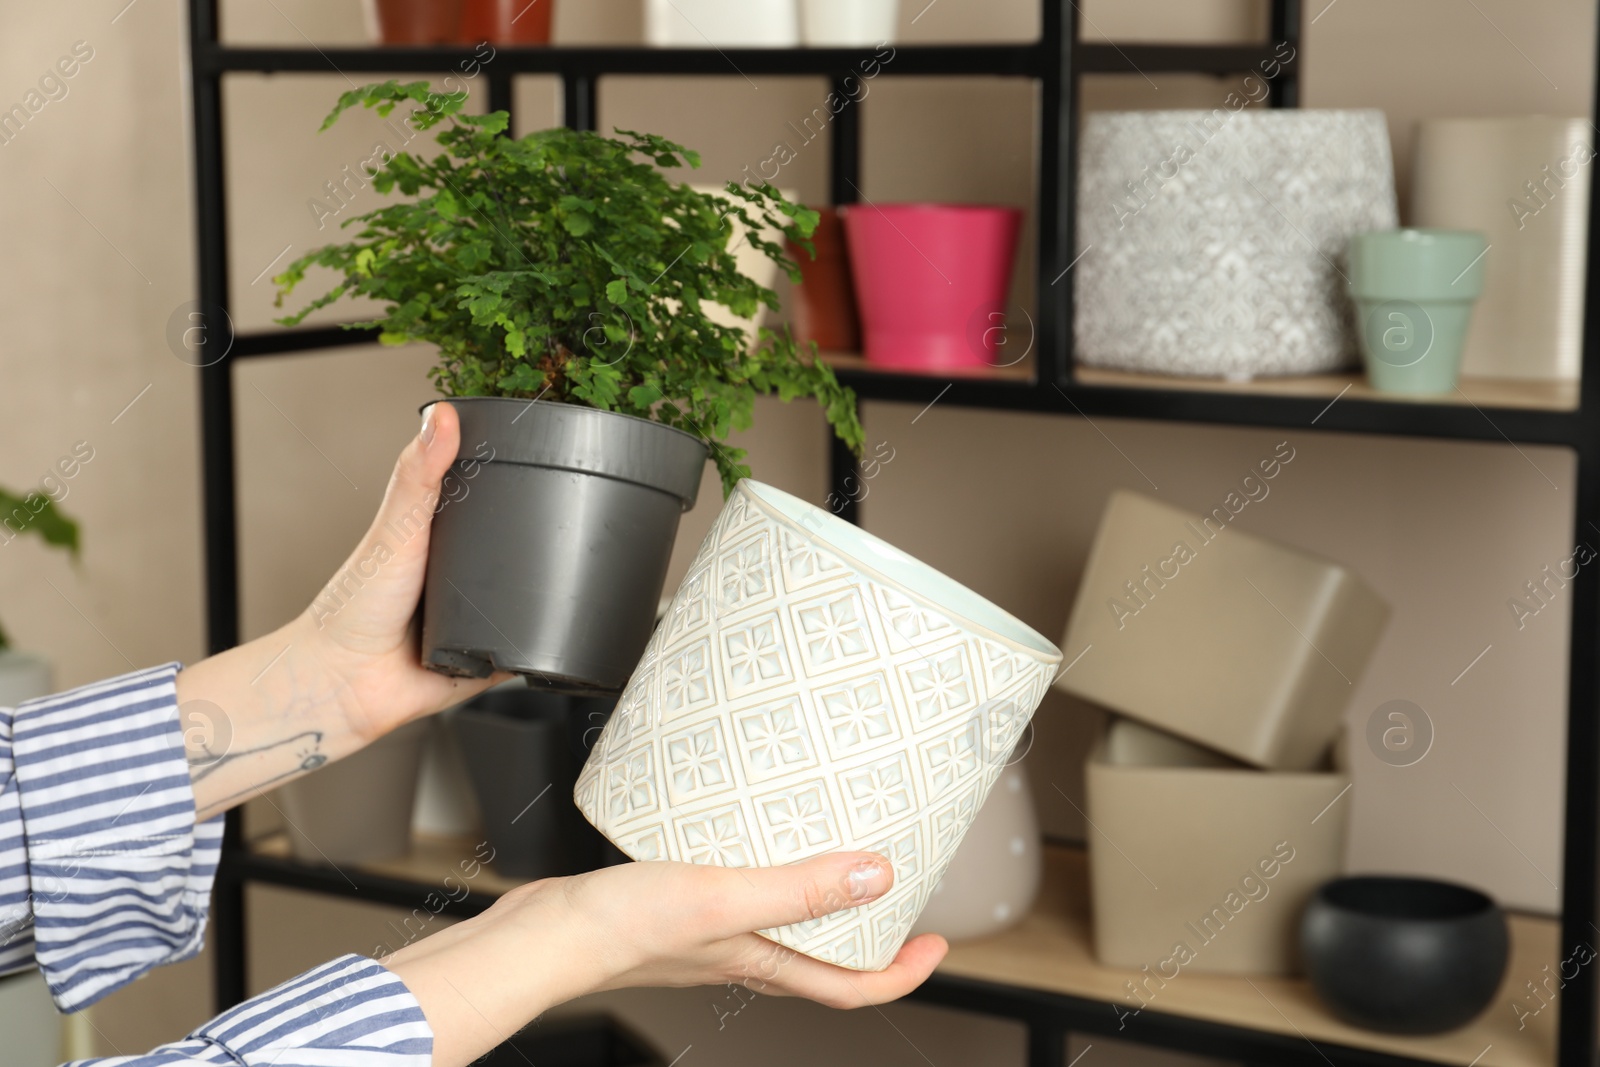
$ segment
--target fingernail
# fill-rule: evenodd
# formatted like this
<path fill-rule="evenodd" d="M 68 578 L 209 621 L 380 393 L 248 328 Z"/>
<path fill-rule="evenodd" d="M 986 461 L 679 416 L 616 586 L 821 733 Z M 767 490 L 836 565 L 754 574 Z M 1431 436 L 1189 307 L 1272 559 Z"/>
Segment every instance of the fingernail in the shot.
<path fill-rule="evenodd" d="M 890 873 L 883 864 L 873 861 L 863 861 L 852 868 L 847 875 L 847 890 L 852 901 L 862 901 L 877 897 L 888 889 L 890 882 Z"/>
<path fill-rule="evenodd" d="M 430 405 L 424 410 L 420 436 L 425 448 L 431 444 L 435 434 L 435 423 L 434 418 L 437 404 Z"/>

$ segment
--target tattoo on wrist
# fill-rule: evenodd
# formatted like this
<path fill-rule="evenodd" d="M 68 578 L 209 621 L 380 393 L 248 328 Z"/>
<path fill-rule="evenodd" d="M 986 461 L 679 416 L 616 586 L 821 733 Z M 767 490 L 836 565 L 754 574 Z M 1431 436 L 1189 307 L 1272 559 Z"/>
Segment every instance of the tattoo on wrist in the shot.
<path fill-rule="evenodd" d="M 319 751 L 323 736 L 322 731 L 304 731 L 289 738 L 238 751 L 231 751 L 219 756 L 202 747 L 198 752 L 192 751 L 186 755 L 189 766 L 197 768 L 193 773 L 193 780 L 198 782 L 222 767 L 239 759 L 262 754 L 300 742 L 305 742 L 297 753 L 298 765 L 280 777 L 313 770 L 327 762 L 326 756 Z"/>

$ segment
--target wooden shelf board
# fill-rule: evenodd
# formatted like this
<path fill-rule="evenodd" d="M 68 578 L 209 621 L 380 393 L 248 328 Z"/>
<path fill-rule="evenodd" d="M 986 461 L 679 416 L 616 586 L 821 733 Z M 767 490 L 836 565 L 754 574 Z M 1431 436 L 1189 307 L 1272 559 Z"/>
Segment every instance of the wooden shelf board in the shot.
<path fill-rule="evenodd" d="M 1438 396 L 1409 397 L 1379 392 L 1371 387 L 1362 373 L 1352 373 L 1289 377 L 1259 378 L 1244 382 L 1135 373 L 1079 365 L 1074 371 L 1076 384 L 1087 387 L 1154 389 L 1247 395 L 1375 401 L 1402 404 L 1430 404 L 1563 411 L 1576 411 L 1579 403 L 1578 382 L 1479 378 L 1461 378 L 1459 391 Z"/>
<path fill-rule="evenodd" d="M 1558 963 L 1559 925 L 1553 920 L 1511 915 L 1512 952 L 1505 983 L 1485 1014 L 1463 1030 L 1429 1037 L 1400 1037 L 1358 1029 L 1334 1019 L 1317 1001 L 1303 978 L 1229 976 L 1182 971 L 1149 999 L 1148 1010 L 1442 1063 L 1494 1067 L 1550 1067 L 1555 1061 L 1556 1009 L 1553 1005 L 1529 1020 L 1521 1032 L 1510 1004 L 1523 1002 L 1517 993 L 1525 981 L 1539 977 L 1545 965 Z M 1140 972 L 1101 965 L 1093 956 L 1085 855 L 1081 850 L 1047 847 L 1044 885 L 1034 910 L 1018 925 L 990 938 L 953 944 L 941 973 L 1108 1002 L 1125 1010 L 1139 1007 L 1125 985 Z"/>
<path fill-rule="evenodd" d="M 1032 382 L 1036 376 L 1032 359 L 1025 359 L 1013 366 L 941 368 L 911 368 L 888 366 L 871 362 L 860 354 L 826 351 L 819 354 L 822 359 L 837 371 L 862 372 L 877 374 L 933 378 L 944 380 L 991 380 Z"/>
<path fill-rule="evenodd" d="M 468 885 L 472 893 L 495 897 L 523 883 L 496 874 L 490 866 L 480 864 L 475 876 L 468 877 L 477 842 L 462 838 L 418 834 L 413 836 L 411 851 L 403 857 L 351 865 L 353 871 L 415 883 L 422 892 L 444 888 L 444 879 L 451 877 Z M 251 841 L 248 847 L 251 853 L 281 860 L 290 860 L 292 856 L 287 833 L 275 832 Z M 323 867 L 327 864 L 309 864 Z"/>
<path fill-rule="evenodd" d="M 1448 1034 L 1426 1037 L 1403 1037 L 1367 1031 L 1341 1023 L 1320 1006 L 1304 979 L 1261 976 L 1231 976 L 1182 971 L 1148 1001 L 1150 1011 L 1434 1062 L 1485 1067 L 1550 1067 L 1555 1062 L 1556 1006 L 1529 1018 L 1520 1032 L 1511 1004 L 1525 1002 L 1517 990 L 1558 960 L 1559 929 L 1555 920 L 1511 915 L 1512 952 L 1505 983 L 1486 1013 L 1468 1027 Z M 1023 922 L 993 937 L 954 943 L 939 974 L 1104 1002 L 1126 1011 L 1139 1006 L 1124 985 L 1140 972 L 1100 965 L 1092 950 L 1086 855 L 1080 848 L 1045 847 L 1045 875 L 1038 902 Z M 475 841 L 419 835 L 405 858 L 361 864 L 355 872 L 415 883 L 419 901 L 428 892 L 445 889 L 447 876 L 467 887 L 483 903 L 521 883 L 482 867 L 474 877 L 467 877 Z M 287 836 L 275 833 L 251 843 L 251 852 L 281 860 L 290 859 Z M 1129 1019 L 1130 1037 L 1137 1041 L 1137 1019 Z"/>

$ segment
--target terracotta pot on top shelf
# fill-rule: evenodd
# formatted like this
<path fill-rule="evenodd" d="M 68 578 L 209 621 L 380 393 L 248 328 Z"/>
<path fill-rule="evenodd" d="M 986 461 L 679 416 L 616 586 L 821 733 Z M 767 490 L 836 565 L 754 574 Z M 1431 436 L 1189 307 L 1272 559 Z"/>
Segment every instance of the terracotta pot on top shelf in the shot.
<path fill-rule="evenodd" d="M 461 0 L 366 0 L 369 31 L 376 41 L 385 45 L 433 45 L 456 42 L 461 14 Z"/>
<path fill-rule="evenodd" d="M 821 351 L 857 352 L 860 346 L 860 327 L 842 221 L 836 208 L 820 207 L 818 225 L 811 238 L 816 258 L 797 245 L 790 243 L 789 253 L 799 266 L 803 280 L 798 288 L 793 327 L 797 342 L 815 342 Z"/>
<path fill-rule="evenodd" d="M 474 44 L 485 41 L 495 44 L 512 45 L 547 45 L 551 42 L 554 0 L 463 0 L 459 38 L 462 43 Z"/>

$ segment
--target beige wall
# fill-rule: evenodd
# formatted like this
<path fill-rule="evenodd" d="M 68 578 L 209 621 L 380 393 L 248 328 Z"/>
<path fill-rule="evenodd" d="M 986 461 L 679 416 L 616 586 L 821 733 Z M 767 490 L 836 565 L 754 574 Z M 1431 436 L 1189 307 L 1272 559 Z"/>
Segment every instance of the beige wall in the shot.
<path fill-rule="evenodd" d="M 869 435 L 897 449 L 863 506 L 867 525 L 1008 606 L 1048 634 L 1060 632 L 1105 494 L 1126 485 L 1191 508 L 1210 505 L 1239 471 L 1285 437 L 1299 452 L 1270 498 L 1241 517 L 1247 528 L 1351 563 L 1396 604 L 1394 623 L 1349 709 L 1353 723 L 1393 696 L 1421 703 L 1438 727 L 1434 752 L 1414 768 L 1392 769 L 1354 747 L 1352 867 L 1434 872 L 1484 885 L 1513 905 L 1550 911 L 1558 902 L 1566 605 L 1560 602 L 1517 633 L 1504 601 L 1572 547 L 1572 462 L 1563 452 L 1109 420 L 1096 423 L 936 408 L 920 420 L 903 405 L 869 404 Z M 52 656 L 65 684 L 203 651 L 194 376 L 166 347 L 167 317 L 193 293 L 182 13 L 178 0 L 15 6 L 0 41 L 0 99 L 11 101 L 76 40 L 90 41 L 96 56 L 0 155 L 0 229 L 9 255 L 0 304 L 8 417 L 0 423 L 0 482 L 24 487 L 81 439 L 96 448 L 66 503 L 85 524 L 85 553 L 77 566 L 21 541 L 0 551 L 0 615 L 19 643 Z M 372 512 L 393 455 L 415 426 L 415 405 L 429 394 L 423 353 L 364 350 L 251 364 L 237 374 L 245 631 L 258 634 L 298 609 L 339 561 Z M 1305 99 L 1311 107 L 1380 106 L 1389 112 L 1403 186 L 1414 119 L 1451 114 L 1587 113 L 1593 7 L 1571 0 L 1385 3 L 1339 0 L 1307 28 Z M 304 203 L 345 163 L 367 156 L 374 127 L 356 122 L 312 133 L 343 78 L 239 78 L 230 86 L 235 309 L 242 324 L 261 327 L 273 315 L 266 280 L 250 283 L 288 244 L 295 255 L 323 239 Z M 866 109 L 865 191 L 875 199 L 937 197 L 1026 202 L 1032 197 L 1032 89 L 1024 84 L 880 80 Z M 693 1042 L 696 1063 L 738 1062 L 782 1048 L 793 1063 L 868 1053 L 915 1062 L 904 1041 L 932 1049 L 938 1064 L 1019 1062 L 1021 1038 L 1012 1026 L 912 1005 L 837 1018 L 805 1005 L 763 1000 L 718 1034 L 707 992 L 617 995 L 616 1002 L 673 1053 Z M 654 129 L 702 148 L 709 178 L 727 177 L 765 154 L 819 90 L 806 79 L 615 80 L 602 88 L 603 121 Z M 384 912 L 259 889 L 252 921 L 258 986 L 343 949 L 367 948 Z M 96 1016 L 108 1044 L 130 1052 L 175 1035 L 207 1014 L 204 962 L 167 970 L 112 999 Z M 1125 39 L 1245 37 L 1262 24 L 1260 3 L 1102 0 L 1086 5 L 1086 33 Z M 1078 764 L 1094 712 L 1053 696 L 1041 710 L 1030 763 L 1047 829 L 1071 838 L 1082 830 L 1054 786 L 1078 798 Z M 814 498 L 823 490 L 823 426 L 809 409 L 766 404 L 749 442 L 758 476 Z M 225 4 L 234 39 L 354 41 L 363 33 L 358 0 Z M 940 0 L 912 24 L 923 3 L 907 0 L 901 22 L 906 40 L 1019 39 L 1037 31 L 1029 0 Z M 1090 107 L 1184 106 L 1216 100 L 1228 81 L 1134 74 L 1093 79 Z M 638 0 L 572 0 L 560 6 L 556 33 L 567 41 L 637 39 Z M 679 541 L 679 568 L 716 512 L 716 486 L 708 481 Z M 811 199 L 825 191 L 820 144 L 791 166 L 792 186 Z M 526 78 L 518 88 L 525 115 L 554 113 L 550 81 Z M 1494 647 L 1457 685 L 1450 682 L 1486 644 Z"/>

